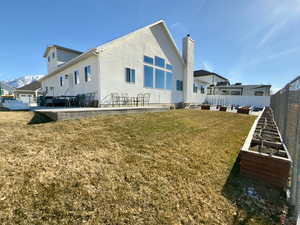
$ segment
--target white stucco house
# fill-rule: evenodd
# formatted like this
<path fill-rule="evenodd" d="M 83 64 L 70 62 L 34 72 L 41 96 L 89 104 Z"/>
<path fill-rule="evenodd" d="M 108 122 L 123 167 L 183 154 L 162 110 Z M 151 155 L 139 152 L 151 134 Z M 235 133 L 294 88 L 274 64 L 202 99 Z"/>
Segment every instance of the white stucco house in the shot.
<path fill-rule="evenodd" d="M 201 90 L 201 92 L 207 95 L 217 95 L 240 96 L 270 96 L 270 91 L 271 85 L 258 84 L 250 85 L 243 85 L 240 83 L 230 84 L 229 80 L 223 76 L 216 73 L 204 70 L 198 70 L 194 72 L 194 82 L 196 87 Z"/>
<path fill-rule="evenodd" d="M 44 95 L 49 96 L 74 96 L 84 94 L 90 96 L 99 101 L 99 106 L 103 106 L 112 104 L 111 97 L 113 93 L 126 94 L 129 96 L 136 96 L 141 93 L 146 93 L 150 94 L 150 103 L 155 104 L 163 104 L 192 103 L 199 93 L 193 87 L 194 79 L 193 75 L 194 69 L 194 41 L 187 35 L 183 40 L 182 56 L 180 53 L 164 21 L 161 20 L 116 39 L 86 51 L 82 52 L 56 45 L 47 46 L 44 55 L 48 62 L 48 74 L 40 80 Z"/>
<path fill-rule="evenodd" d="M 195 86 L 199 89 L 201 93 L 206 94 L 211 94 L 211 89 L 208 87 L 212 86 L 216 86 L 221 84 L 224 85 L 230 85 L 230 83 L 228 79 L 220 75 L 213 72 L 208 71 L 204 70 L 197 70 L 195 71 L 194 72 L 194 80 Z"/>

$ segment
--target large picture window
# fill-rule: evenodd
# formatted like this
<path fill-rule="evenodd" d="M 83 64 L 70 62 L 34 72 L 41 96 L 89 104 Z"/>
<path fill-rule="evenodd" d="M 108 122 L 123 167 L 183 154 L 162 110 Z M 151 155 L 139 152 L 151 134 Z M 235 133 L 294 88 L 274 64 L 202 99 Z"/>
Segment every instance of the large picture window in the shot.
<path fill-rule="evenodd" d="M 165 60 L 163 58 L 156 56 L 155 57 L 155 66 L 162 67 L 160 68 L 165 68 Z"/>
<path fill-rule="evenodd" d="M 171 90 L 173 89 L 173 74 L 170 72 L 166 72 L 166 89 Z"/>
<path fill-rule="evenodd" d="M 172 70 L 173 69 L 172 65 L 168 64 L 166 66 L 167 71 L 168 70 Z"/>
<path fill-rule="evenodd" d="M 154 88 L 153 87 L 153 67 L 149 66 L 146 66 L 145 64 L 144 69 L 144 87 Z"/>
<path fill-rule="evenodd" d="M 153 60 L 154 62 L 153 58 L 146 56 L 144 56 L 144 62 L 149 64 L 153 65 Z"/>
<path fill-rule="evenodd" d="M 158 88 L 161 89 L 172 90 L 174 81 L 173 80 L 173 66 L 166 61 L 166 60 L 162 58 L 157 56 L 151 57 L 144 55 L 144 87 Z"/>
<path fill-rule="evenodd" d="M 165 81 L 164 74 L 165 72 L 163 70 L 157 69 L 155 71 L 155 88 L 161 88 L 161 89 L 165 88 L 165 84 L 164 86 Z"/>

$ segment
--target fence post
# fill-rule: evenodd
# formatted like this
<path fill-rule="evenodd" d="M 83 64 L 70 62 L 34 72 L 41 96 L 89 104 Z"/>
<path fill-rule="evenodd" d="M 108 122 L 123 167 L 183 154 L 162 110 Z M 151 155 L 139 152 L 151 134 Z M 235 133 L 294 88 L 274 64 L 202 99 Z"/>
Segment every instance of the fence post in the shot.
<path fill-rule="evenodd" d="M 300 161 L 299 163 L 300 157 L 300 93 L 298 93 L 298 113 L 297 130 L 295 136 L 296 134 L 295 153 L 295 157 L 294 161 L 295 161 L 293 170 L 295 174 L 296 179 L 295 186 L 294 184 L 296 191 L 295 189 L 296 194 L 295 205 L 295 212 L 297 217 L 299 217 L 300 215 Z"/>

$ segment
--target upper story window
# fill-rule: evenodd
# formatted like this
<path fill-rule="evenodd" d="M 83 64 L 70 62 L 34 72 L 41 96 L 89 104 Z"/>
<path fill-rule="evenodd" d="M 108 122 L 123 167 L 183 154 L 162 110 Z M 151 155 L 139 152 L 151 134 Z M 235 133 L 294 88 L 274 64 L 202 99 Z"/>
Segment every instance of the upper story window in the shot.
<path fill-rule="evenodd" d="M 126 68 L 125 77 L 126 82 L 131 83 L 135 83 L 135 71 L 134 69 Z"/>
<path fill-rule="evenodd" d="M 149 64 L 153 65 L 153 60 L 154 62 L 153 58 L 146 56 L 144 56 L 144 62 Z"/>
<path fill-rule="evenodd" d="M 48 62 L 50 62 L 50 58 L 51 59 L 49 55 L 48 57 Z"/>
<path fill-rule="evenodd" d="M 79 75 L 79 71 L 77 70 L 78 71 L 74 71 L 74 79 L 75 85 L 76 85 L 80 83 Z"/>
<path fill-rule="evenodd" d="M 63 76 L 60 76 L 59 80 L 61 88 L 63 85 Z"/>
<path fill-rule="evenodd" d="M 89 65 L 84 67 L 85 78 L 85 82 L 87 82 L 91 80 L 92 75 L 91 70 L 91 66 Z"/>
<path fill-rule="evenodd" d="M 173 68 L 173 66 L 169 64 L 166 64 L 166 69 L 168 70 L 172 70 Z"/>
<path fill-rule="evenodd" d="M 176 90 L 181 91 L 183 91 L 183 81 L 181 80 L 177 80 L 176 83 Z"/>
<path fill-rule="evenodd" d="M 53 51 L 52 56 L 53 60 L 55 57 L 55 53 Z"/>
<path fill-rule="evenodd" d="M 165 60 L 163 58 L 156 56 L 155 57 L 155 66 L 156 66 L 160 67 L 165 68 Z"/>

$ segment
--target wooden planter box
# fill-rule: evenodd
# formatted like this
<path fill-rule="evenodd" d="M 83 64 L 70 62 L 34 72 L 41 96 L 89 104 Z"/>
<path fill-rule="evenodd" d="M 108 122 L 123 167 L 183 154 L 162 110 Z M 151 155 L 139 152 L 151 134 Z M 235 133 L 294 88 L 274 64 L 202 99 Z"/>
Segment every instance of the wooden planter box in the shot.
<path fill-rule="evenodd" d="M 227 107 L 223 106 L 220 106 L 219 111 L 227 111 Z"/>
<path fill-rule="evenodd" d="M 201 105 L 201 109 L 204 110 L 210 110 L 210 105 Z"/>
<path fill-rule="evenodd" d="M 255 121 L 242 148 L 240 152 L 240 173 L 246 176 L 263 181 L 277 188 L 281 189 L 286 187 L 292 162 L 290 155 L 283 141 L 277 126 L 275 122 L 272 117 L 273 122 L 272 125 L 275 125 L 277 133 L 279 140 L 274 139 L 270 140 L 265 140 L 265 138 L 269 136 L 263 136 L 261 131 L 259 134 L 263 139 L 257 139 L 259 127 L 261 122 L 262 112 L 259 117 Z M 270 123 L 266 121 L 265 123 L 267 127 L 263 129 L 268 135 Z M 272 137 L 275 137 L 274 133 L 274 129 L 271 130 Z"/>
<path fill-rule="evenodd" d="M 249 108 L 238 108 L 237 111 L 237 113 L 245 114 L 249 114 L 250 110 Z"/>

